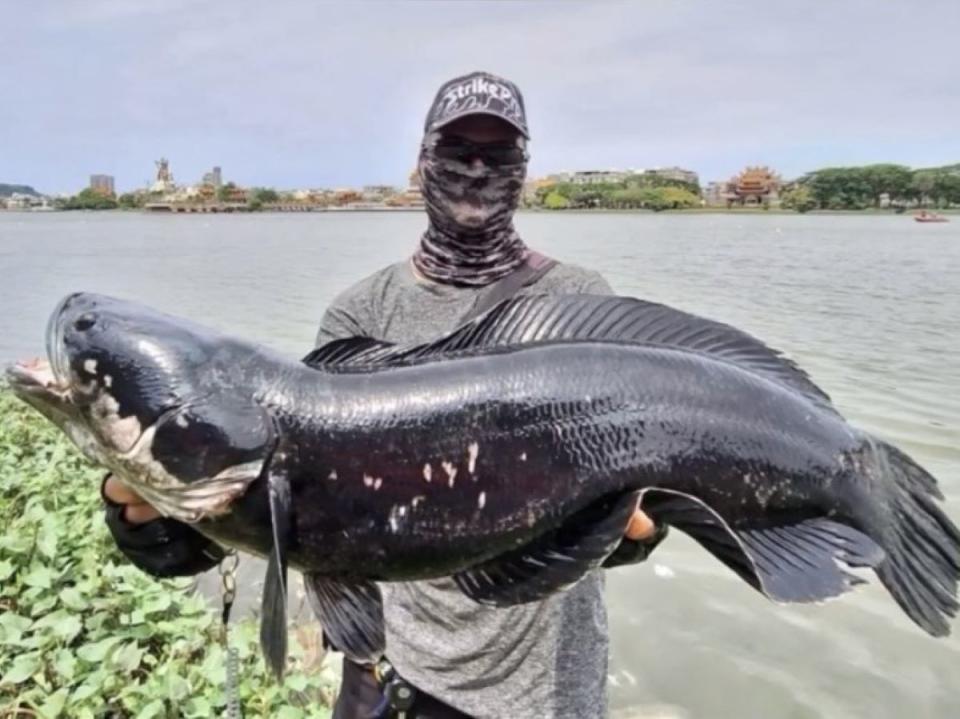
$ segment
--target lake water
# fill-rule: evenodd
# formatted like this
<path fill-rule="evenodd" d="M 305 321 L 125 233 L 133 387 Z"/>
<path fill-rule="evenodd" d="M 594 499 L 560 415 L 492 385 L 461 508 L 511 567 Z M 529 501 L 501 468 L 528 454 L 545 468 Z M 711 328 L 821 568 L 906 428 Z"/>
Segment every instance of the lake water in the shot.
<path fill-rule="evenodd" d="M 656 300 L 736 325 L 779 347 L 805 367 L 851 421 L 904 448 L 940 479 L 953 520 L 960 521 L 960 222 L 923 226 L 901 216 L 654 215 L 640 214 L 524 214 L 516 222 L 528 243 L 554 257 L 599 269 L 620 293 Z M 910 623 L 877 582 L 824 606 L 776 606 L 766 601 L 691 541 L 676 531 L 647 564 L 607 573 L 613 652 L 610 674 L 612 707 L 622 716 L 648 715 L 656 704 L 670 717 L 960 717 L 960 637 L 934 641 Z M 0 212 L 0 362 L 41 352 L 46 318 L 62 294 L 81 289 L 133 298 L 269 345 L 297 357 L 310 348 L 322 310 L 335 294 L 361 277 L 410 253 L 425 222 L 417 213 L 222 216 L 153 216 L 113 213 L 31 215 Z"/>

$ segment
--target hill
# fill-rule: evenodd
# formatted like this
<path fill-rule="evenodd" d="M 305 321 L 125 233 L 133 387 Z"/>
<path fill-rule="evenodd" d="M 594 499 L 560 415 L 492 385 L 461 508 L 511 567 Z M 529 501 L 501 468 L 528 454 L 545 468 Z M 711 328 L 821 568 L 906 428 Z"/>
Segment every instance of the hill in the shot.
<path fill-rule="evenodd" d="M 30 186 L 26 185 L 22 185 L 6 184 L 0 183 L 0 197 L 11 197 L 14 193 L 30 195 L 40 197 L 40 193 Z"/>

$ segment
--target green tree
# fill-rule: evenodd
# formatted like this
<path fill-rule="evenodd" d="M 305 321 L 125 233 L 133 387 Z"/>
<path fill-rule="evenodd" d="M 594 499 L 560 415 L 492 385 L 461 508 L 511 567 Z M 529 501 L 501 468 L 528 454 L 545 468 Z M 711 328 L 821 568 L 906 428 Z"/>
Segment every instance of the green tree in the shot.
<path fill-rule="evenodd" d="M 228 202 L 232 191 L 238 189 L 234 182 L 229 182 L 222 185 L 217 189 L 217 198 L 219 202 Z"/>
<path fill-rule="evenodd" d="M 279 194 L 271 188 L 254 188 L 251 192 L 251 201 L 258 201 L 262 204 L 277 202 L 279 199 Z"/>
<path fill-rule="evenodd" d="M 919 170 L 914 172 L 910 185 L 911 198 L 923 205 L 927 204 L 928 200 L 934 199 L 933 198 L 937 177 L 935 170 Z"/>
<path fill-rule="evenodd" d="M 869 187 L 875 205 L 879 207 L 882 194 L 887 194 L 892 202 L 905 198 L 909 190 L 912 174 L 909 168 L 901 165 L 891 164 L 876 164 L 867 166 L 861 169 L 863 180 Z"/>
<path fill-rule="evenodd" d="M 800 213 L 805 213 L 817 207 L 817 202 L 810 188 L 804 185 L 798 185 L 782 195 L 782 208 L 795 210 Z"/>
<path fill-rule="evenodd" d="M 124 193 L 118 199 L 118 203 L 121 208 L 128 209 L 133 209 L 142 207 L 144 203 L 143 195 L 133 194 L 135 193 Z"/>
<path fill-rule="evenodd" d="M 699 197 L 687 190 L 673 186 L 667 186 L 658 188 L 651 188 L 646 191 L 648 194 L 645 207 L 658 212 L 663 210 L 691 208 L 700 204 Z"/>
<path fill-rule="evenodd" d="M 569 208 L 570 204 L 568 198 L 556 191 L 552 191 L 546 195 L 543 201 L 543 206 L 547 209 L 556 210 Z"/>
<path fill-rule="evenodd" d="M 63 208 L 69 210 L 104 210 L 115 209 L 119 206 L 117 201 L 112 195 L 106 195 L 91 188 L 86 188 L 76 195 L 70 198 L 63 204 Z"/>
<path fill-rule="evenodd" d="M 620 190 L 617 190 L 611 193 L 610 198 L 613 207 L 624 209 L 638 208 L 642 208 L 646 206 L 650 199 L 652 190 L 636 185 L 632 185 Z"/>

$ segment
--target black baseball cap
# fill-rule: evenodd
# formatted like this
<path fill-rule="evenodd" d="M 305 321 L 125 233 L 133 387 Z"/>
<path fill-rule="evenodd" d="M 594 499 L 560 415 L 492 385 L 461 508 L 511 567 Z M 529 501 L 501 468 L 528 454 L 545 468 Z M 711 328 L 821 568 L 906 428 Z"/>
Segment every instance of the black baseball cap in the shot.
<path fill-rule="evenodd" d="M 477 71 L 451 80 L 443 84 L 437 94 L 428 112 L 425 124 L 425 133 L 433 132 L 458 119 L 469 115 L 484 114 L 497 117 L 514 126 L 525 138 L 530 139 L 522 95 L 515 84 L 491 73 Z"/>

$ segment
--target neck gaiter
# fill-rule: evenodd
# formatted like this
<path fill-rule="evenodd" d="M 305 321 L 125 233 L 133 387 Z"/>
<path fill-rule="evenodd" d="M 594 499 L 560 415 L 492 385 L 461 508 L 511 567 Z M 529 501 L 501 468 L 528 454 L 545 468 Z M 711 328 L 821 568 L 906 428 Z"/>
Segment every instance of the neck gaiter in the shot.
<path fill-rule="evenodd" d="M 526 162 L 513 165 L 475 167 L 459 161 L 438 157 L 434 151 L 440 133 L 428 133 L 422 145 L 418 165 L 418 170 L 429 223 L 412 260 L 419 273 L 436 282 L 464 287 L 478 287 L 487 285 L 509 274 L 526 260 L 527 248 L 512 226 L 512 217 L 518 206 L 526 173 Z"/>

